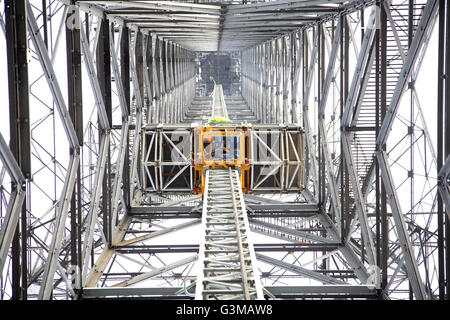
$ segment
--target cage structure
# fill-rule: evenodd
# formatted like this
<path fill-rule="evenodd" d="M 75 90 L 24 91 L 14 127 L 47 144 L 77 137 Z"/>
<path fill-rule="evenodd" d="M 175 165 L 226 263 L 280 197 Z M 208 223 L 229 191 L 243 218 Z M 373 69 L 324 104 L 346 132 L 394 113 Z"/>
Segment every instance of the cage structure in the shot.
<path fill-rule="evenodd" d="M 236 132 L 242 129 L 244 153 L 237 156 L 227 147 L 235 141 L 218 134 L 218 148 L 249 168 L 232 186 L 240 184 L 248 221 L 247 235 L 258 237 L 253 244 L 256 270 L 267 299 L 448 299 L 450 287 L 448 279 L 450 185 L 449 38 L 448 0 L 417 0 L 207 1 L 82 1 L 0 0 L 0 36 L 0 67 L 6 79 L 0 82 L 0 95 L 5 102 L 0 119 L 0 299 L 71 299 L 125 297 L 193 299 L 198 271 L 203 201 L 201 188 L 203 173 L 194 166 L 195 129 L 200 135 L 212 109 L 208 86 L 198 78 L 199 58 L 210 53 L 231 57 L 234 65 L 230 91 L 223 98 Z M 226 170 L 228 156 L 216 170 Z"/>
<path fill-rule="evenodd" d="M 304 182 L 304 151 L 303 132 L 301 128 L 297 126 L 234 124 L 222 125 L 187 126 L 175 125 L 148 125 L 143 129 L 142 138 L 142 154 L 141 170 L 144 190 L 151 192 L 186 192 L 203 193 L 204 179 L 205 170 L 209 168 L 226 168 L 230 166 L 239 170 L 241 177 L 241 183 L 244 193 L 273 192 L 299 192 L 303 190 Z"/>

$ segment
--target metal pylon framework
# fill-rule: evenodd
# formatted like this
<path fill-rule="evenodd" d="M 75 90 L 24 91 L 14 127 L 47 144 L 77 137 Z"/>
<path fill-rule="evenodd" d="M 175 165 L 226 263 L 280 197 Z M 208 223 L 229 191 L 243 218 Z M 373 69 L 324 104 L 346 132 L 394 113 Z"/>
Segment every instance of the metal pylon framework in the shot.
<path fill-rule="evenodd" d="M 251 291 L 267 299 L 325 298 L 412 299 L 449 299 L 450 141 L 449 77 L 450 73 L 450 25 L 448 0 L 357 0 L 193 1 L 1 0 L 0 68 L 9 80 L 0 82 L 4 116 L 0 120 L 0 299 L 82 299 L 92 297 L 146 297 L 194 299 L 204 251 L 202 233 L 205 199 L 189 190 L 144 190 L 145 166 L 141 134 L 146 125 L 153 123 L 161 150 L 171 148 L 179 151 L 166 171 L 164 160 L 154 165 L 160 169 L 159 184 L 166 187 L 176 178 L 184 179 L 192 159 L 182 147 L 184 134 L 173 129 L 179 124 L 210 117 L 212 107 L 198 108 L 210 98 L 195 96 L 198 77 L 196 51 L 229 53 L 239 61 L 241 96 L 223 97 L 223 101 L 237 101 L 238 108 L 228 108 L 228 117 L 261 125 L 295 124 L 304 128 L 304 160 L 297 155 L 296 169 L 304 161 L 304 190 L 281 193 L 264 188 L 264 181 L 276 181 L 290 169 L 288 164 L 281 169 L 262 164 L 256 190 L 235 199 L 247 213 L 246 235 L 254 239 L 248 253 L 252 259 Z M 266 141 L 265 151 L 275 157 L 283 149 Z M 171 140 L 161 128 L 166 124 L 172 126 Z M 269 135 L 260 131 L 251 134 L 258 141 Z M 282 146 L 294 144 L 290 134 Z"/>

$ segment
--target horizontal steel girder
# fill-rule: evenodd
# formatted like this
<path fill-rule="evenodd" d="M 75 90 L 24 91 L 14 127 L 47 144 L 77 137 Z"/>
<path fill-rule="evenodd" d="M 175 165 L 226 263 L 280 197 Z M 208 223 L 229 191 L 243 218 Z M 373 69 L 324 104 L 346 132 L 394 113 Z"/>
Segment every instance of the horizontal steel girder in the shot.
<path fill-rule="evenodd" d="M 199 249 L 199 244 L 182 244 L 180 245 L 129 245 L 117 247 L 115 248 L 116 252 L 124 254 L 144 254 L 167 253 L 197 253 Z M 310 244 L 278 243 L 254 243 L 255 252 L 293 252 L 300 251 L 298 252 L 311 251 L 332 251 L 339 248 L 339 244 Z"/>
<path fill-rule="evenodd" d="M 377 293 L 374 287 L 362 285 L 322 285 L 320 286 L 264 286 L 264 289 L 277 298 L 312 297 L 337 297 L 350 298 L 354 297 L 377 298 Z M 120 288 L 87 288 L 83 289 L 83 298 L 128 297 L 136 296 L 145 297 L 157 297 L 160 299 L 168 298 L 172 299 L 176 298 L 183 299 L 191 299 L 193 298 L 182 294 L 184 287 L 156 287 L 136 288 L 132 287 Z M 195 290 L 195 286 L 188 289 L 188 293 L 193 294 Z"/>

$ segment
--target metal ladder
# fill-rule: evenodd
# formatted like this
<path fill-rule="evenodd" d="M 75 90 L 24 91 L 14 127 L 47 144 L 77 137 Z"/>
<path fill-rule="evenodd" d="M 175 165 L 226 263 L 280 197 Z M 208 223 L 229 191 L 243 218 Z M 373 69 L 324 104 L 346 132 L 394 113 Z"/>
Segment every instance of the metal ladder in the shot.
<path fill-rule="evenodd" d="M 207 121 L 212 114 L 213 116 L 213 97 L 209 96 L 203 97 L 195 96 L 190 105 L 186 109 L 184 114 L 184 118 L 183 122 L 189 123 Z M 223 96 L 227 111 L 227 115 L 230 120 L 242 121 L 246 121 L 254 123 L 260 122 L 258 120 L 242 96 Z"/>
<path fill-rule="evenodd" d="M 218 84 L 216 84 L 214 88 L 213 97 L 212 112 L 212 116 L 220 117 L 224 118 L 228 118 L 228 116 L 227 107 L 225 103 L 223 94 L 222 85 Z"/>
<path fill-rule="evenodd" d="M 199 252 L 199 260 L 200 270 L 197 278 L 195 299 L 200 300 L 263 300 L 262 286 L 256 268 L 256 259 L 252 243 L 248 240 L 249 226 L 238 171 L 230 169 L 207 170 L 203 205 L 202 222 L 202 241 Z"/>

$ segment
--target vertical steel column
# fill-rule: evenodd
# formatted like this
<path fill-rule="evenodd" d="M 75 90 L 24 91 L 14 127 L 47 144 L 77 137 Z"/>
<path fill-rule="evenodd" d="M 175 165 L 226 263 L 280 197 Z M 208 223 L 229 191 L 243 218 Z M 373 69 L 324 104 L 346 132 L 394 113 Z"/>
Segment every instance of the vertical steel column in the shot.
<path fill-rule="evenodd" d="M 155 77 L 154 79 L 155 71 L 155 66 L 154 61 L 155 63 L 154 54 L 155 50 L 154 49 L 154 43 L 152 34 L 149 34 L 148 44 L 147 61 L 147 65 L 149 69 L 148 71 L 149 75 L 149 79 L 150 85 L 149 89 L 151 102 L 151 114 L 149 114 L 148 118 L 151 123 L 156 123 L 157 121 L 156 115 L 155 93 Z"/>
<path fill-rule="evenodd" d="M 144 100 L 144 104 L 147 108 L 146 113 L 146 117 L 147 123 L 151 123 L 152 109 L 152 101 L 151 82 L 149 72 L 150 68 L 148 63 L 150 54 L 149 49 L 149 36 L 147 33 L 143 33 L 142 38 L 142 54 L 143 62 L 142 66 L 143 72 L 143 91 L 145 99 Z M 151 39 L 150 42 L 151 44 Z"/>
<path fill-rule="evenodd" d="M 283 46 L 284 50 L 283 59 L 284 63 L 283 68 L 283 91 L 282 102 L 283 100 L 282 107 L 283 112 L 282 115 L 282 123 L 288 123 L 289 100 L 288 100 L 290 92 L 291 74 L 291 57 L 292 51 L 291 40 L 292 34 L 291 34 L 283 38 Z"/>
<path fill-rule="evenodd" d="M 97 76 L 106 112 L 107 120 L 110 128 L 112 126 L 112 111 L 111 88 L 111 61 L 110 52 L 109 21 L 104 17 L 103 17 L 100 28 L 99 38 L 96 50 L 96 54 Z M 103 231 L 106 239 L 109 243 L 111 240 L 109 232 L 110 228 L 111 202 L 111 157 L 109 144 L 109 140 L 106 147 L 107 149 L 107 155 L 105 173 L 102 183 L 103 188 L 102 199 L 102 206 L 101 204 L 103 219 Z M 100 127 L 99 138 L 104 134 L 100 131 L 104 129 Z"/>
<path fill-rule="evenodd" d="M 295 100 L 294 93 L 294 86 L 298 85 L 297 84 L 295 80 L 296 66 L 296 58 L 299 53 L 297 50 L 296 46 L 297 38 L 297 32 L 293 32 L 290 37 L 290 76 L 289 74 L 290 80 L 290 101 L 288 102 L 289 110 L 288 114 L 287 115 L 287 122 L 290 123 L 295 123 L 294 112 L 294 98 Z"/>
<path fill-rule="evenodd" d="M 439 174 L 448 155 L 450 140 L 448 138 L 448 120 L 450 112 L 449 93 L 448 94 L 449 86 L 450 65 L 448 56 L 450 53 L 450 38 L 449 34 L 450 30 L 449 26 L 450 22 L 449 15 L 448 0 L 439 0 L 439 28 L 438 43 L 439 47 L 438 52 L 438 60 L 437 117 L 437 170 Z M 438 194 L 438 204 L 437 208 L 438 214 L 438 273 L 439 285 L 439 300 L 449 299 L 448 278 L 449 274 L 448 269 L 450 264 L 448 261 L 449 242 L 448 237 L 449 230 L 448 217 L 444 208 L 442 195 Z M 438 181 L 439 185 L 447 182 L 445 181 Z"/>
<path fill-rule="evenodd" d="M 254 106 L 254 100 L 252 82 L 251 78 L 253 73 L 253 61 L 250 60 L 252 60 L 253 52 L 252 48 L 251 48 L 247 50 L 247 52 L 246 57 L 243 70 L 245 70 L 245 89 L 247 98 L 246 100 L 251 109 L 253 110 Z"/>
<path fill-rule="evenodd" d="M 340 118 L 342 119 L 344 112 L 345 102 L 348 98 L 349 86 L 349 54 L 350 26 L 347 22 L 347 17 L 341 17 L 341 26 L 343 29 L 341 35 L 341 49 L 340 56 L 341 60 L 340 79 Z M 352 218 L 349 204 L 350 200 L 349 195 L 349 177 L 345 157 L 342 156 L 344 146 L 341 138 L 340 146 L 341 154 L 340 168 L 341 178 L 341 209 L 343 222 L 342 225 L 342 241 L 345 241 L 346 234 L 350 233 L 350 226 Z"/>
<path fill-rule="evenodd" d="M 282 96 L 282 70 L 283 44 L 282 39 L 279 38 L 274 40 L 275 44 L 274 48 L 275 52 L 274 62 L 275 76 L 276 87 L 275 90 L 275 106 L 274 104 L 275 109 L 274 122 L 279 123 L 281 118 L 282 110 L 281 98 Z"/>
<path fill-rule="evenodd" d="M 270 78 L 269 85 L 270 91 L 268 109 L 268 123 L 274 123 L 276 118 L 276 40 L 272 40 L 269 44 L 269 62 Z"/>
<path fill-rule="evenodd" d="M 117 61 L 118 59 L 115 46 L 114 45 L 114 29 L 111 27 L 110 34 L 110 50 L 112 57 L 113 68 L 117 93 L 119 97 L 119 102 L 122 115 L 121 128 L 121 139 L 117 157 L 114 181 L 114 186 L 112 192 L 111 218 L 109 234 L 111 235 L 111 243 L 115 243 L 116 239 L 113 237 L 117 234 L 114 231 L 116 227 L 119 208 L 119 198 L 122 191 L 121 189 L 122 183 L 123 171 L 128 140 L 129 124 L 129 117 L 127 103 L 125 100 L 125 94 L 123 86 L 122 79 Z M 120 44 L 120 37 L 122 33 L 120 31 L 118 41 Z"/>
<path fill-rule="evenodd" d="M 414 179 L 414 143 L 415 137 L 413 133 L 414 113 L 414 91 L 411 89 L 410 94 L 411 101 L 410 102 L 410 116 L 409 133 L 410 147 L 409 145 L 410 166 L 408 174 L 410 178 L 410 202 L 411 214 L 414 215 Z M 413 33 L 413 27 L 414 19 L 413 21 L 414 5 L 414 0 L 408 0 L 408 49 L 410 46 L 412 41 Z M 414 299 L 413 298 L 413 293 L 411 285 L 409 285 L 409 290 L 410 300 Z"/>
<path fill-rule="evenodd" d="M 409 160 L 410 166 L 408 174 L 410 178 L 410 200 L 411 214 L 414 214 L 414 160 L 414 142 L 415 138 L 413 133 L 414 113 L 414 91 L 411 89 L 410 94 L 411 101 L 410 102 L 410 120 L 409 126 L 410 130 L 408 132 L 410 142 L 409 153 L 410 158 Z M 413 36 L 413 27 L 414 19 L 413 21 L 414 5 L 414 0 L 408 0 L 408 43 L 408 50 L 411 44 Z M 413 294 L 411 285 L 409 285 L 409 290 L 410 300 L 413 300 Z"/>
<path fill-rule="evenodd" d="M 386 69 L 387 61 L 386 57 L 387 51 L 387 18 L 386 11 L 383 9 L 381 1 L 377 1 L 377 9 L 380 13 L 379 18 L 379 27 L 376 31 L 375 40 L 375 97 L 376 101 L 375 116 L 375 130 L 376 136 L 378 136 L 381 124 L 384 119 L 386 111 L 387 95 L 386 88 L 387 73 Z M 387 215 L 386 194 L 381 179 L 381 173 L 379 164 L 375 160 L 375 221 L 376 249 L 376 257 L 377 265 L 381 271 L 381 280 L 380 287 L 382 295 L 386 294 L 388 276 L 387 271 L 387 261 L 389 256 L 388 249 L 388 233 L 387 224 L 388 222 Z"/>
<path fill-rule="evenodd" d="M 27 23 L 26 0 L 21 0 L 17 1 L 5 0 L 5 22 L 8 69 L 9 104 L 10 124 L 10 149 L 19 166 L 21 172 L 26 179 L 31 179 L 31 170 L 29 100 L 28 75 L 27 52 Z M 13 227 L 15 229 L 15 234 L 12 243 L 12 299 L 27 299 L 27 228 L 26 205 L 26 201 L 22 203 L 20 221 L 20 227 L 17 221 Z M 16 186 L 12 185 L 12 192 L 18 191 L 24 186 Z"/>
<path fill-rule="evenodd" d="M 170 71 L 171 59 L 170 60 L 171 54 L 171 48 L 170 44 L 168 40 L 164 40 L 165 66 L 164 70 L 165 74 L 166 86 L 166 100 L 165 98 L 167 116 L 166 117 L 166 123 L 172 123 L 172 119 L 173 115 L 172 113 L 171 92 L 171 75 Z"/>
<path fill-rule="evenodd" d="M 317 27 L 318 36 L 317 47 L 318 54 L 317 65 L 317 92 L 318 92 L 316 100 L 320 106 L 321 98 L 321 93 L 323 82 L 323 76 L 324 54 L 325 49 L 324 47 L 324 43 L 323 24 L 318 24 Z M 323 153 L 323 149 L 320 148 L 321 144 L 321 140 L 327 136 L 321 134 L 321 133 L 318 127 L 317 131 L 318 159 L 318 188 L 319 186 L 318 195 L 318 200 L 320 206 L 325 202 L 324 194 L 325 188 L 325 178 Z"/>
<path fill-rule="evenodd" d="M 325 180 L 326 176 L 325 167 L 325 148 L 321 148 L 322 143 L 321 142 L 322 140 L 326 140 L 326 133 L 324 129 L 324 134 L 322 134 L 319 125 L 319 121 L 317 121 L 317 130 L 318 162 L 319 184 L 319 193 L 318 202 L 319 206 L 323 206 L 326 200 L 325 197 Z M 322 100 L 322 96 L 321 94 L 324 83 L 325 49 L 325 38 L 324 27 L 323 23 L 318 25 L 319 39 L 318 45 L 319 45 L 318 51 L 317 72 L 317 97 L 316 99 L 319 107 Z M 324 270 L 328 269 L 327 268 L 327 260 L 328 259 L 324 258 L 320 267 Z M 326 232 L 325 230 L 321 232 L 322 236 L 326 237 Z M 322 250 L 322 256 L 326 256 L 327 252 Z"/>
<path fill-rule="evenodd" d="M 303 32 L 299 30 L 298 35 L 298 44 L 296 44 L 296 55 L 295 70 L 293 83 L 294 83 L 292 91 L 292 119 L 294 123 L 300 123 L 300 114 L 299 105 L 300 107 L 299 98 L 299 92 L 303 92 L 303 88 L 300 90 L 300 82 L 301 84 L 300 77 L 303 58 Z M 294 41 L 297 43 L 297 40 Z"/>
<path fill-rule="evenodd" d="M 180 59 L 181 75 L 180 81 L 183 83 L 182 89 L 182 93 L 183 97 L 185 97 L 189 95 L 189 89 L 187 85 L 183 85 L 187 82 L 188 78 L 187 57 L 187 51 L 185 48 L 181 48 L 180 55 L 181 61 Z M 182 104 L 183 114 L 185 109 L 189 106 L 187 100 L 186 102 L 183 98 L 183 106 Z"/>
<path fill-rule="evenodd" d="M 82 269 L 82 283 L 84 283 L 92 250 L 94 232 L 98 217 L 98 210 L 100 203 L 100 197 L 103 192 L 102 188 L 106 169 L 106 163 L 109 147 L 111 128 L 101 90 L 99 81 L 90 48 L 87 35 L 88 33 L 84 31 L 83 24 L 80 24 L 80 32 L 85 65 L 87 68 L 89 78 L 96 102 L 98 113 L 99 132 L 101 133 L 99 141 L 100 145 L 98 153 L 94 182 L 95 187 L 91 195 L 89 210 L 87 218 L 86 234 L 84 240 L 84 253 Z M 99 24 L 103 21 L 99 19 Z M 93 50 L 97 51 L 96 46 Z"/>
<path fill-rule="evenodd" d="M 387 197 L 385 188 L 381 180 L 381 169 L 378 164 L 380 183 L 380 211 L 381 253 L 380 257 L 381 259 L 381 287 L 383 291 L 387 288 L 388 278 L 389 241 L 389 221 L 387 213 Z M 381 104 L 380 102 L 379 120 L 377 136 L 378 137 L 381 124 L 383 122 L 386 115 L 387 105 L 387 62 L 388 64 L 387 55 L 387 15 L 385 10 L 381 10 L 380 17 L 381 34 L 380 38 L 381 42 L 380 63 L 381 70 L 380 77 L 380 96 Z M 382 149 L 386 151 L 386 144 Z"/>
<path fill-rule="evenodd" d="M 179 65 L 178 64 L 178 45 L 174 43 L 172 43 L 172 48 L 173 52 L 172 54 L 173 66 L 172 64 L 173 70 L 173 93 L 174 115 L 174 123 L 179 123 L 181 122 L 180 89 L 178 69 Z"/>
<path fill-rule="evenodd" d="M 444 121 L 444 127 L 445 129 L 444 134 L 445 140 L 444 157 L 447 158 L 450 156 L 450 79 L 450 25 L 450 5 L 449 0 L 447 0 L 446 7 L 446 24 L 445 22 L 446 30 L 446 38 L 445 59 L 446 63 L 445 68 L 445 88 L 446 96 L 445 94 Z M 450 300 L 450 283 L 449 279 L 450 273 L 450 264 L 449 260 L 450 254 L 450 216 L 446 214 L 445 219 L 445 242 L 446 272 L 446 296 L 447 300 Z M 450 211 L 450 207 L 446 209 Z"/>
<path fill-rule="evenodd" d="M 319 30 L 320 26 L 316 26 L 313 31 L 313 41 L 310 59 L 308 59 L 308 45 L 305 45 L 304 64 L 305 68 L 307 64 L 307 68 L 303 74 L 304 88 L 302 102 L 302 117 L 305 133 L 308 151 L 309 156 L 307 158 L 309 162 L 307 172 L 307 176 L 311 175 L 313 180 L 314 192 L 316 196 L 319 191 L 318 182 L 318 175 L 316 157 L 316 150 L 313 142 L 310 122 L 309 119 L 309 98 L 311 91 L 315 68 L 317 61 L 319 37 Z"/>
<path fill-rule="evenodd" d="M 182 48 L 180 48 L 180 82 L 183 83 L 180 95 L 184 96 L 185 97 L 190 93 L 188 92 L 189 88 L 185 85 L 187 79 L 188 79 L 187 75 L 186 60 L 186 49 Z M 181 108 L 183 116 L 184 116 L 184 112 L 187 107 L 189 106 L 188 102 L 184 99 L 183 99 Z"/>
<path fill-rule="evenodd" d="M 127 113 L 130 114 L 130 70 L 129 59 L 130 61 L 129 42 L 130 41 L 129 32 L 130 32 L 128 27 L 122 26 L 122 35 L 120 39 L 120 60 L 121 76 L 124 92 L 127 110 Z M 128 208 L 130 204 L 130 180 L 129 176 L 130 168 L 129 140 L 128 137 L 127 146 L 125 152 L 125 157 L 123 177 L 123 182 L 124 204 Z"/>
<path fill-rule="evenodd" d="M 252 50 L 253 57 L 252 60 L 252 80 L 251 78 L 253 97 L 253 102 L 252 111 L 256 116 L 259 105 L 259 98 L 260 98 L 258 93 L 259 89 L 259 85 L 258 70 L 259 69 L 258 62 L 258 47 L 253 47 Z"/>
<path fill-rule="evenodd" d="M 375 117 L 376 121 L 375 126 L 375 130 L 376 136 L 378 136 L 380 127 L 385 115 L 386 109 L 386 73 L 387 28 L 386 11 L 382 8 L 381 1 L 377 1 L 377 10 L 380 10 L 379 23 L 380 28 L 376 29 L 375 48 L 375 80 L 376 84 L 375 87 L 376 111 Z M 378 162 L 375 161 L 375 202 L 376 232 L 376 257 L 377 265 L 381 271 L 381 280 L 380 287 L 382 295 L 386 293 L 387 281 L 388 277 L 387 273 L 388 245 L 388 240 L 386 206 L 386 201 L 384 187 L 381 180 L 381 172 Z"/>
<path fill-rule="evenodd" d="M 169 106 L 171 111 L 170 112 L 170 123 L 174 123 L 176 122 L 175 118 L 176 116 L 174 96 L 174 86 L 175 88 L 174 79 L 174 48 L 172 43 L 168 41 L 168 74 L 170 86 L 169 91 L 169 99 L 170 97 Z"/>
<path fill-rule="evenodd" d="M 269 123 L 269 119 L 270 99 L 271 95 L 270 76 L 271 72 L 270 67 L 271 67 L 270 62 L 270 41 L 265 42 L 264 54 L 264 58 L 265 64 L 264 62 L 265 76 L 265 85 L 266 87 L 264 108 L 263 115 L 263 119 L 264 119 L 263 123 Z"/>
<path fill-rule="evenodd" d="M 341 21 L 340 19 L 334 31 L 332 47 L 328 61 L 326 76 L 323 82 L 322 91 L 320 92 L 321 96 L 319 103 L 318 114 L 318 121 L 320 140 L 319 146 L 323 154 L 323 161 L 326 165 L 328 183 L 327 183 L 331 199 L 331 203 L 335 219 L 338 226 L 337 231 L 340 238 L 341 234 L 341 224 L 342 222 L 338 196 L 339 192 L 336 184 L 332 161 L 328 145 L 325 127 L 325 109 L 327 102 L 328 95 L 332 81 L 336 62 L 340 45 L 341 36 Z"/>
<path fill-rule="evenodd" d="M 158 38 L 154 35 L 152 35 L 152 52 L 153 80 L 152 82 L 153 86 L 154 98 L 155 114 L 154 118 L 156 123 L 161 123 L 160 96 L 160 91 L 159 80 L 160 76 L 158 75 L 159 71 L 159 42 Z"/>
<path fill-rule="evenodd" d="M 83 117 L 82 94 L 81 48 L 80 31 L 80 24 L 79 9 L 75 6 L 69 6 L 68 9 L 66 25 L 66 45 L 67 67 L 68 91 L 68 109 L 80 146 L 83 146 Z M 71 232 L 71 265 L 72 285 L 78 288 L 81 287 L 81 279 L 80 268 L 82 259 L 81 242 L 82 206 L 81 166 L 78 163 L 77 170 L 77 175 L 74 190 L 72 195 L 70 212 Z"/>
<path fill-rule="evenodd" d="M 47 6 L 47 2 L 46 0 L 42 0 L 42 12 L 43 30 L 43 38 L 45 46 L 48 48 L 48 21 Z"/>
<path fill-rule="evenodd" d="M 250 107 L 251 108 L 253 107 L 251 99 L 251 96 L 249 92 L 249 70 L 248 72 L 249 66 L 249 60 L 248 56 L 251 49 L 246 49 L 248 50 L 245 50 L 242 56 L 242 75 L 243 73 L 242 80 L 242 90 L 243 96 L 246 101 Z"/>
<path fill-rule="evenodd" d="M 263 89 L 262 85 L 263 85 L 262 79 L 263 75 L 262 64 L 263 54 L 262 52 L 263 44 L 259 44 L 256 50 L 256 69 L 257 91 L 257 104 L 255 107 L 255 115 L 256 119 L 260 122 L 261 116 L 262 115 L 261 110 L 262 105 L 263 101 Z M 242 57 L 241 59 L 241 65 L 243 64 Z"/>
<path fill-rule="evenodd" d="M 165 102 L 166 106 L 165 108 L 167 113 L 166 114 L 166 123 L 171 123 L 172 121 L 172 114 L 171 93 L 171 84 L 170 63 L 171 65 L 170 56 L 171 56 L 170 49 L 170 44 L 168 40 L 163 40 L 164 46 L 164 61 L 165 67 L 164 65 L 165 81 L 166 86 L 165 89 Z"/>
<path fill-rule="evenodd" d="M 188 93 L 187 96 L 190 104 L 195 94 L 195 54 L 191 51 L 189 51 L 190 57 L 190 66 L 189 79 L 188 77 L 189 82 L 187 82 L 189 86 L 190 87 L 186 86 L 188 88 L 187 93 Z"/>
<path fill-rule="evenodd" d="M 308 33 L 306 29 L 302 29 L 301 32 L 303 41 L 303 45 L 301 47 L 301 51 L 303 52 L 302 56 L 302 70 L 301 75 L 302 73 L 301 90 L 301 105 L 299 105 L 299 120 L 301 118 L 301 122 L 304 128 L 305 127 L 305 123 L 303 106 L 305 98 L 306 85 L 308 73 L 309 49 Z M 312 153 L 309 148 L 310 148 L 307 135 L 305 141 L 306 139 L 305 147 L 306 145 L 305 169 L 305 180 L 307 184 L 311 174 L 311 155 Z M 314 194 L 317 189 L 316 184 L 314 179 Z"/>
<path fill-rule="evenodd" d="M 445 130 L 444 134 L 445 140 L 445 146 L 444 153 L 447 160 L 450 156 L 450 78 L 450 11 L 450 4 L 448 0 L 445 7 L 446 9 L 446 40 L 445 59 L 446 63 L 445 68 L 445 93 L 446 91 L 445 100 L 444 114 L 445 118 L 444 126 Z M 450 215 L 445 215 L 445 246 L 446 268 L 446 296 L 447 300 L 450 300 L 450 283 L 449 279 L 450 273 L 450 264 L 449 260 L 450 256 Z M 446 209 L 450 211 L 450 207 Z"/>
<path fill-rule="evenodd" d="M 136 30 L 135 37 L 136 44 L 135 45 L 135 70 L 137 78 L 137 84 L 139 88 L 140 99 L 142 103 L 142 107 L 144 107 L 145 96 L 144 95 L 144 75 L 143 46 L 143 39 L 144 35 L 138 30 Z"/>
<path fill-rule="evenodd" d="M 144 35 L 138 28 L 135 33 L 135 49 L 134 53 L 135 57 L 135 63 L 134 67 L 136 78 L 135 77 L 136 83 L 139 89 L 136 94 L 139 94 L 140 98 L 140 104 L 136 103 L 138 109 L 139 107 L 139 128 L 144 120 L 143 116 L 145 107 L 144 84 L 144 59 L 143 52 L 144 48 L 143 41 Z M 135 139 L 134 143 L 138 145 L 135 147 L 137 159 L 136 164 L 136 178 L 139 186 L 139 181 L 141 181 L 142 174 L 141 169 L 141 162 L 138 160 L 141 159 L 141 150 L 139 147 L 139 134 L 135 135 Z M 136 128 L 138 128 L 138 124 L 135 122 Z"/>
<path fill-rule="evenodd" d="M 269 113 L 271 92 L 270 81 L 270 43 L 269 41 L 265 43 L 264 50 L 264 65 L 265 75 L 264 79 L 265 91 L 265 97 L 263 105 L 262 121 L 260 122 L 264 123 L 268 123 L 269 121 Z"/>
<path fill-rule="evenodd" d="M 377 266 L 381 269 L 381 230 L 380 207 L 380 185 L 379 168 L 378 163 L 375 163 L 375 258 L 377 262 Z M 375 132 L 377 136 L 379 131 L 380 117 L 380 71 L 380 28 L 377 28 L 375 35 Z M 376 10 L 380 10 L 380 1 L 376 1 Z M 381 287 L 382 290 L 385 287 Z"/>
<path fill-rule="evenodd" d="M 158 42 L 159 46 L 158 47 L 159 53 L 158 57 L 159 63 L 159 76 L 160 100 L 160 104 L 161 122 L 166 123 L 167 119 L 167 112 L 165 102 L 165 68 L 164 42 L 163 40 L 158 38 Z"/>
<path fill-rule="evenodd" d="M 246 100 L 251 108 L 253 108 L 254 104 L 253 99 L 254 101 L 254 98 L 252 94 L 252 86 L 251 81 L 252 67 L 251 55 L 252 57 L 252 50 L 251 48 L 246 51 L 245 61 L 244 59 L 243 71 L 244 69 L 245 71 L 245 84 Z"/>
<path fill-rule="evenodd" d="M 256 71 L 257 89 L 257 104 L 255 110 L 255 117 L 260 121 L 262 113 L 261 111 L 261 107 L 263 102 L 263 80 L 262 82 L 263 73 L 262 64 L 263 54 L 262 47 L 263 49 L 263 44 L 261 44 L 257 46 L 256 53 L 256 61 L 257 67 Z"/>
<path fill-rule="evenodd" d="M 185 121 L 184 120 L 185 110 L 188 106 L 187 104 L 185 105 L 184 95 L 184 91 L 183 70 L 183 48 L 181 48 L 178 44 L 177 49 L 177 57 L 178 73 L 177 80 L 179 88 L 179 94 L 178 92 L 179 98 L 179 122 Z M 195 87 L 195 79 L 194 81 L 194 89 Z M 193 93 L 193 96 L 195 96 L 195 93 Z"/>
<path fill-rule="evenodd" d="M 179 122 L 185 121 L 184 120 L 185 110 L 188 106 L 187 104 L 185 105 L 184 95 L 184 91 L 183 70 L 183 48 L 180 47 L 182 46 L 177 45 L 177 80 L 178 84 L 179 108 Z"/>
<path fill-rule="evenodd" d="M 250 104 L 247 98 L 247 93 L 246 89 L 247 85 L 247 67 L 246 58 L 247 50 L 244 50 L 241 55 L 242 63 L 241 73 L 242 73 L 241 79 L 242 85 L 242 95 L 243 97 L 249 105 L 251 105 Z"/>
<path fill-rule="evenodd" d="M 159 42 L 160 46 L 159 45 L 160 55 L 159 57 L 160 61 L 160 71 L 159 69 L 160 75 L 161 104 L 162 120 L 165 124 L 166 123 L 168 122 L 168 118 L 167 101 L 166 102 L 167 96 L 167 92 L 166 90 L 168 85 L 166 75 L 167 77 L 166 68 L 166 63 L 167 65 L 166 56 L 166 41 L 165 41 L 161 39 Z"/>
<path fill-rule="evenodd" d="M 179 73 L 179 61 L 178 52 L 179 48 L 177 44 L 173 43 L 173 74 L 174 96 L 174 123 L 180 123 L 181 121 L 181 116 L 180 95 L 179 76 L 178 71 Z"/>
<path fill-rule="evenodd" d="M 256 87 L 257 86 L 256 81 L 256 48 L 254 47 L 249 50 L 250 55 L 250 59 L 249 64 L 252 68 L 249 68 L 249 72 L 248 76 L 247 81 L 250 87 L 250 96 L 251 98 L 250 103 L 250 107 L 253 113 L 257 112 L 256 111 L 257 102 Z"/>
<path fill-rule="evenodd" d="M 131 48 L 130 53 L 131 58 L 130 59 L 131 67 L 130 65 L 131 76 L 133 84 L 133 89 L 135 100 L 135 127 L 133 133 L 133 137 L 134 141 L 130 174 L 131 183 L 130 190 L 130 195 L 133 201 L 135 194 L 136 187 L 141 187 L 140 178 L 141 173 L 139 169 L 140 165 L 140 150 L 138 141 L 140 141 L 140 137 L 142 124 L 143 97 L 142 86 L 142 69 L 141 71 L 141 75 L 138 74 L 138 64 L 140 59 L 140 68 L 142 68 L 142 59 L 142 34 L 138 29 L 134 29 L 134 42 Z"/>

